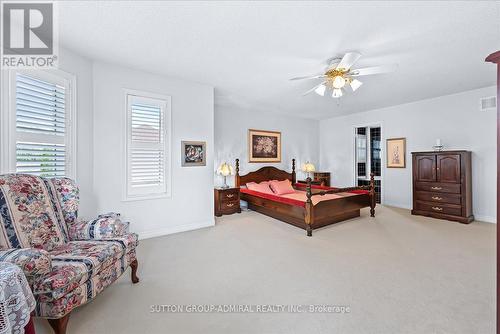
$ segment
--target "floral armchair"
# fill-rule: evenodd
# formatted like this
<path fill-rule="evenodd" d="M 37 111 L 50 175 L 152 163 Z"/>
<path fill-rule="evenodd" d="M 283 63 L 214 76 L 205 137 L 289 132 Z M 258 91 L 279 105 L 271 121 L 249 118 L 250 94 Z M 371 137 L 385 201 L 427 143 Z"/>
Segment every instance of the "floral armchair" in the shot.
<path fill-rule="evenodd" d="M 120 214 L 112 213 L 106 214 L 89 221 L 78 220 L 79 191 L 75 183 L 69 178 L 45 178 L 23 174 L 0 175 L 0 260 L 16 264 L 23 270 L 30 284 L 37 303 L 35 315 L 47 319 L 56 333 L 65 333 L 70 313 L 73 309 L 88 302 L 94 298 L 106 287 L 112 283 L 130 266 L 132 270 L 132 283 L 139 281 L 136 275 L 137 268 L 136 249 L 138 242 L 138 235 L 128 232 L 128 223 L 120 221 Z"/>

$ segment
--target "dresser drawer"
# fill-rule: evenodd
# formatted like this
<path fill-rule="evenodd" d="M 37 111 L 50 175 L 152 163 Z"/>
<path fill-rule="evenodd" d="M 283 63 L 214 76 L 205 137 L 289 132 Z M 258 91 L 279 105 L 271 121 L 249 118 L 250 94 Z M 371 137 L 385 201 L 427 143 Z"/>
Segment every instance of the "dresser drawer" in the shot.
<path fill-rule="evenodd" d="M 220 193 L 220 201 L 224 203 L 225 202 L 229 202 L 239 200 L 239 190 L 235 189 L 237 190 L 226 190 Z"/>
<path fill-rule="evenodd" d="M 460 194 L 444 193 L 437 193 L 431 192 L 417 191 L 416 194 L 416 200 L 423 201 L 439 203 L 444 203 L 461 205 L 461 196 Z"/>
<path fill-rule="evenodd" d="M 237 199 L 237 200 L 221 202 L 220 207 L 221 205 L 220 210 L 224 213 L 234 212 L 239 209 L 239 199 Z"/>
<path fill-rule="evenodd" d="M 415 186 L 416 190 L 421 191 L 433 192 L 438 193 L 449 193 L 460 194 L 461 190 L 461 185 L 459 184 L 446 183 L 424 182 L 416 182 Z"/>
<path fill-rule="evenodd" d="M 431 212 L 450 215 L 461 216 L 462 212 L 462 207 L 459 205 L 440 203 L 436 203 L 420 201 L 416 201 L 416 210 L 423 211 Z"/>

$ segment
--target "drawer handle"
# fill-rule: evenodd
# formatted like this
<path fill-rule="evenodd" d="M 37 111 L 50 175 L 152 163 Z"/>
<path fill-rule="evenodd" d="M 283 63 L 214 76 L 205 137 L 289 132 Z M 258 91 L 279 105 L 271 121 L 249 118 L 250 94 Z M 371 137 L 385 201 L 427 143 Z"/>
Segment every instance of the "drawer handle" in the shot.
<path fill-rule="evenodd" d="M 226 195 L 229 199 L 230 198 L 234 197 L 234 194 L 228 194 Z"/>
<path fill-rule="evenodd" d="M 442 197 L 433 196 L 432 199 L 434 200 L 438 200 L 439 201 L 443 199 Z"/>
<path fill-rule="evenodd" d="M 227 207 L 231 207 L 234 206 L 234 203 L 230 203 L 226 204 Z"/>
<path fill-rule="evenodd" d="M 432 207 L 433 210 L 437 211 L 441 211 L 444 209 L 440 207 Z"/>
<path fill-rule="evenodd" d="M 431 187 L 432 190 L 442 190 L 442 187 Z"/>

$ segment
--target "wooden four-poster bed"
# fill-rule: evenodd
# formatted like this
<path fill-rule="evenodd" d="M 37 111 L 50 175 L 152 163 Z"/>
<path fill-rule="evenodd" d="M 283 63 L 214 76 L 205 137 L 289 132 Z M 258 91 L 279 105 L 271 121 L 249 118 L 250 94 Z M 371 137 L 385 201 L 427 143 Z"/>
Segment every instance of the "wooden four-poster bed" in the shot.
<path fill-rule="evenodd" d="M 235 187 L 240 188 L 240 198 L 248 203 L 248 208 L 306 230 L 308 236 L 312 236 L 312 230 L 328 225 L 360 216 L 360 209 L 370 207 L 370 216 L 375 217 L 375 203 L 374 175 L 371 174 L 369 186 L 364 186 L 344 188 L 334 188 L 311 185 L 311 178 L 307 178 L 307 184 L 296 184 L 295 159 L 292 160 L 292 172 L 290 173 L 272 166 L 263 167 L 256 171 L 243 175 L 239 175 L 239 159 L 236 159 Z M 297 192 L 292 196 L 280 196 L 258 192 L 247 189 L 246 184 L 252 182 L 258 183 L 271 180 L 289 180 Z M 296 199 L 302 193 L 304 200 Z"/>

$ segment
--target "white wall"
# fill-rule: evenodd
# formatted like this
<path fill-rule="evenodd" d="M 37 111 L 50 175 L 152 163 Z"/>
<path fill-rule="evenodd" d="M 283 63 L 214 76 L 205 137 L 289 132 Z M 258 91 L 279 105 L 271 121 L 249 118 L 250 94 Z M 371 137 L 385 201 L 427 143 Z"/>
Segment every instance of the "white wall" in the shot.
<path fill-rule="evenodd" d="M 225 161 L 233 165 L 236 158 L 240 158 L 240 174 L 244 174 L 258 169 L 263 166 L 272 165 L 280 169 L 291 171 L 291 159 L 296 158 L 297 179 L 306 178 L 300 170 L 301 165 L 308 160 L 317 166 L 319 162 L 319 149 L 318 144 L 319 124 L 317 120 L 304 119 L 273 113 L 217 106 L 215 113 L 215 149 L 214 172 L 221 163 Z M 281 132 L 282 150 L 282 159 L 281 163 L 270 164 L 248 163 L 248 129 L 255 129 Z M 221 185 L 224 179 L 214 173 L 216 185 Z M 234 184 L 234 177 L 227 177 L 230 185 Z"/>
<path fill-rule="evenodd" d="M 380 109 L 325 120 L 320 123 L 320 168 L 332 172 L 333 186 L 348 186 L 354 184 L 354 156 L 353 127 L 371 123 L 378 123 L 382 125 L 383 145 L 385 151 L 385 138 L 406 137 L 407 143 L 407 167 L 403 169 L 383 169 L 383 196 L 384 204 L 411 209 L 412 201 L 411 151 L 431 151 L 436 139 L 440 137 L 446 149 L 463 149 L 472 151 L 473 212 L 477 220 L 494 222 L 496 213 L 496 111 L 479 112 L 479 98 L 496 95 L 496 87 L 489 87 L 466 92 Z"/>
<path fill-rule="evenodd" d="M 174 80 L 161 76 L 116 66 L 105 63 L 95 62 L 93 67 L 94 91 L 94 189 L 99 212 L 116 211 L 121 212 L 125 219 L 131 221 L 131 230 L 138 233 L 141 238 L 149 237 L 213 225 L 213 190 L 214 110 L 214 89 L 210 86 L 178 80 Z M 124 178 L 124 136 L 126 109 L 123 89 L 131 89 L 172 96 L 172 102 L 172 188 L 172 198 L 131 201 L 122 201 L 122 193 Z M 198 140 L 207 142 L 207 167 L 181 167 L 181 140 Z"/>
<path fill-rule="evenodd" d="M 80 190 L 80 199 L 79 216 L 89 218 L 93 217 L 97 214 L 95 198 L 92 187 L 93 181 L 93 156 L 92 152 L 93 142 L 93 114 L 92 110 L 93 106 L 92 73 L 92 62 L 88 59 L 60 47 L 59 52 L 59 69 L 75 75 L 76 79 L 77 94 L 76 99 L 77 136 L 76 159 L 76 174 L 75 178 Z"/>

